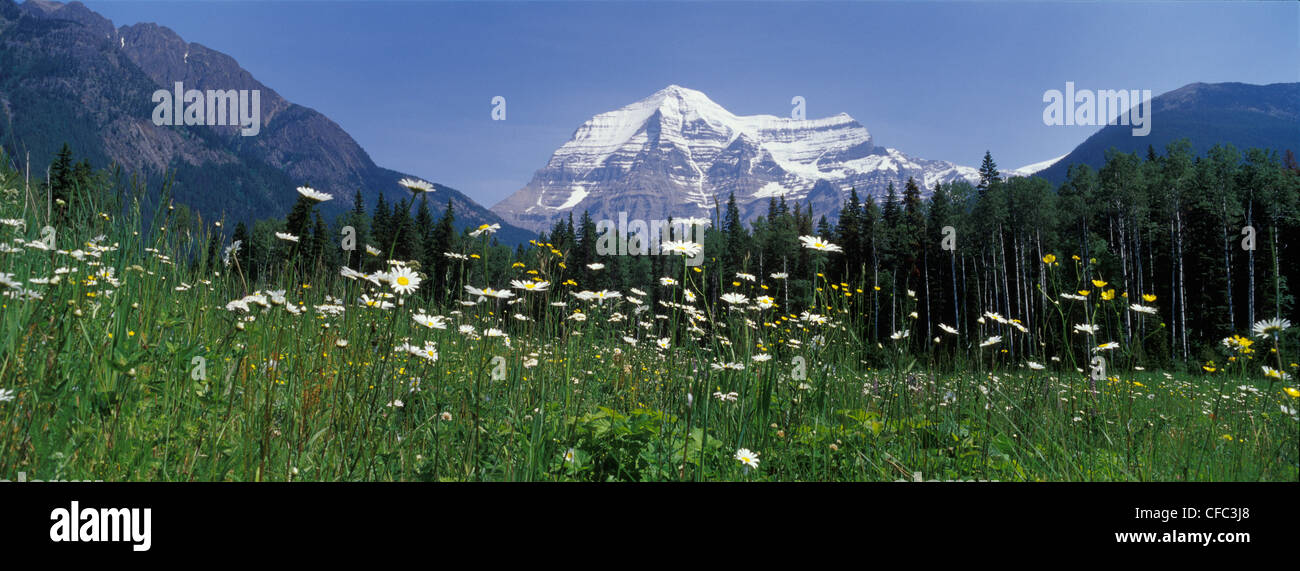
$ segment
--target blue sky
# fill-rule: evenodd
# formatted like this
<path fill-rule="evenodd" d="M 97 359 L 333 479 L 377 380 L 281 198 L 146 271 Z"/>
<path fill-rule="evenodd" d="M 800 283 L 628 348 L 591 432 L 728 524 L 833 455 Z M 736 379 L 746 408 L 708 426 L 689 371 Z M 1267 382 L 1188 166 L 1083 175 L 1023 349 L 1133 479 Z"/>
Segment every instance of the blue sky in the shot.
<path fill-rule="evenodd" d="M 937 2 L 717 3 L 685 2 L 607 3 L 545 2 L 180 1 L 82 0 L 118 25 L 152 21 L 173 29 L 187 40 L 230 54 L 254 76 L 292 101 L 321 111 L 346 129 L 380 165 L 456 187 L 488 207 L 523 186 L 580 124 L 594 114 L 622 107 L 672 83 L 702 91 L 734 113 L 788 115 L 794 95 L 805 97 L 809 119 L 846 112 L 866 126 L 878 143 L 920 157 L 977 166 L 986 148 L 1005 169 L 1064 155 L 1097 128 L 1042 125 L 1043 92 L 1072 82 L 1089 89 L 1150 89 L 1155 95 L 1194 82 L 1300 82 L 1300 3 Z M 507 121 L 491 121 L 491 99 L 506 96 Z"/>

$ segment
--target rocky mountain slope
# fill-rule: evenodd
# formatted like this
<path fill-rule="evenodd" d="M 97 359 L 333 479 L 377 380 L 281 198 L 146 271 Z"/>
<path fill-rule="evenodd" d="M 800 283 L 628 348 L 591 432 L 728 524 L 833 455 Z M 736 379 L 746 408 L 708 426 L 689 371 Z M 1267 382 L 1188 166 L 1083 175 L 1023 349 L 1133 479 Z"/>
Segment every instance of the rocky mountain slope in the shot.
<path fill-rule="evenodd" d="M 358 188 L 370 209 L 380 192 L 393 201 L 408 194 L 396 181 L 413 176 L 380 167 L 341 127 L 319 112 L 288 101 L 240 67 L 232 57 L 200 44 L 186 41 L 170 29 L 150 23 L 119 27 L 77 2 L 65 4 L 43 0 L 30 0 L 20 5 L 10 0 L 0 0 L 0 143 L 15 157 L 31 153 L 32 163 L 42 171 L 65 141 L 98 167 L 114 162 L 151 179 L 155 194 L 163 171 L 175 176 L 173 197 L 212 219 L 223 215 L 236 220 L 283 216 L 296 198 L 295 187 L 306 184 L 336 197 L 324 205 L 329 214 L 349 209 Z M 254 136 L 241 136 L 238 126 L 157 126 L 151 119 L 156 105 L 150 97 L 158 89 L 172 89 L 178 81 L 188 90 L 260 90 L 261 130 Z M 430 204 L 436 216 L 451 198 L 459 226 L 504 223 L 498 237 L 509 244 L 526 241 L 533 233 L 512 226 L 459 191 L 439 184 Z"/>

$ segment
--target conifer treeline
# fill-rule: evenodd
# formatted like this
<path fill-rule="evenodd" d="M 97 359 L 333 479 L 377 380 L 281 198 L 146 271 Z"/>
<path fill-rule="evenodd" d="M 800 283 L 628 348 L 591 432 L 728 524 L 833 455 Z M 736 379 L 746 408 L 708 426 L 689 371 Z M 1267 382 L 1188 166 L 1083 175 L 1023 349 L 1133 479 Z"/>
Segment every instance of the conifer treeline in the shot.
<path fill-rule="evenodd" d="M 1059 188 L 1040 178 L 1003 177 L 987 152 L 975 186 L 963 181 L 934 185 L 927 201 L 917 181 L 909 179 L 900 191 L 891 184 L 882 198 L 862 197 L 852 188 L 833 225 L 824 214 L 773 196 L 766 214 L 745 225 L 732 195 L 704 236 L 703 294 L 714 296 L 737 289 L 736 273 L 756 274 L 788 314 L 810 308 L 815 286 L 843 296 L 866 347 L 888 341 L 895 332 L 909 330 L 908 342 L 919 352 L 940 334 L 939 323 L 984 335 L 998 332 L 981 314 L 991 311 L 1033 326 L 1029 334 L 1013 337 L 1007 348 L 1012 354 L 1037 354 L 1034 344 L 1052 350 L 1081 314 L 1063 325 L 1056 316 L 1054 291 L 1087 291 L 1092 303 L 1113 288 L 1121 301 L 1158 307 L 1159 320 L 1138 319 L 1131 311 L 1115 318 L 1126 343 L 1146 362 L 1211 359 L 1217 342 L 1263 318 L 1293 316 L 1297 258 L 1295 250 L 1300 170 L 1291 151 L 1281 161 L 1275 153 L 1254 149 L 1243 154 L 1231 146 L 1215 146 L 1205 157 L 1195 157 L 1187 140 L 1170 144 L 1163 155 L 1150 148 L 1146 157 L 1111 150 L 1101 170 L 1075 164 Z M 459 298 L 461 283 L 500 286 L 545 259 L 534 248 L 496 245 L 487 249 L 488 263 L 459 264 L 444 253 L 479 255 L 478 241 L 454 231 L 451 207 L 435 223 L 424 196 L 388 205 L 382 197 L 369 218 L 360 207 L 330 230 L 336 243 L 341 225 L 356 227 L 358 244 L 373 244 L 395 259 L 418 260 L 433 280 L 429 294 L 444 302 Z M 660 277 L 679 275 L 679 257 L 598 255 L 597 222 L 586 212 L 575 222 L 571 214 L 541 236 L 538 243 L 565 254 L 563 275 L 582 289 L 649 289 Z M 382 256 L 364 257 L 364 245 L 344 259 L 344 252 L 319 245 L 320 219 L 312 227 L 297 206 L 286 221 L 291 233 L 303 235 L 303 252 L 322 267 L 380 268 Z M 798 237 L 815 234 L 844 248 L 826 257 L 801 247 Z M 256 272 L 273 264 L 274 255 L 249 264 Z M 1254 250 L 1243 249 L 1242 241 L 1253 237 Z M 453 280 L 453 265 L 465 273 Z"/>
<path fill-rule="evenodd" d="M 1196 158 L 1186 140 L 1170 144 L 1162 155 L 1149 147 L 1145 157 L 1111 150 L 1100 170 L 1074 164 L 1059 188 L 1041 178 L 1003 177 L 987 152 L 976 186 L 963 181 L 934 185 L 927 200 L 916 180 L 908 180 L 900 191 L 891 184 L 882 197 L 861 196 L 852 188 L 833 225 L 824 214 L 774 196 L 765 214 L 746 225 L 732 196 L 714 214 L 704 238 L 704 264 L 694 277 L 707 297 L 748 288 L 753 295 L 772 295 L 785 313 L 829 311 L 812 305 L 814 295 L 837 295 L 848 312 L 845 318 L 869 350 L 904 329 L 914 351 L 931 350 L 942 324 L 973 334 L 997 334 L 999 329 L 980 316 L 991 311 L 1031 326 L 1029 334 L 1013 336 L 1004 348 L 1021 356 L 1061 350 L 1062 331 L 1085 321 L 1082 312 L 1059 318 L 1057 292 L 1087 292 L 1089 305 L 1112 289 L 1120 301 L 1157 307 L 1157 320 L 1128 311 L 1096 316 L 1123 333 L 1118 341 L 1148 364 L 1211 359 L 1220 340 L 1268 317 L 1296 318 L 1293 287 L 1300 267 L 1294 237 L 1300 230 L 1300 168 L 1293 154 L 1219 146 Z M 207 259 L 238 239 L 238 264 L 251 286 L 279 283 L 289 267 L 299 276 L 335 280 L 342 265 L 367 272 L 385 268 L 387 258 L 417 262 L 430 281 L 420 294 L 445 305 L 463 298 L 462 285 L 501 287 L 543 267 L 555 284 L 577 289 L 648 290 L 650 303 L 658 302 L 658 278 L 681 275 L 681 257 L 599 255 L 597 224 L 588 213 L 560 220 L 533 245 L 506 246 L 456 231 L 452 203 L 436 218 L 429 208 L 436 195 L 416 194 L 390 205 L 382 196 L 369 215 L 358 191 L 353 210 L 326 224 L 309 199 L 301 198 L 285 219 L 237 225 L 229 242 L 214 232 Z M 64 151 L 52 167 L 49 195 L 76 202 L 74 188 L 108 184 Z M 800 246 L 799 236 L 817 235 L 844 248 L 828 256 Z M 178 204 L 168 225 L 208 226 Z M 353 250 L 340 249 L 347 225 L 355 230 Z M 762 287 L 737 280 L 737 273 L 756 275 Z M 276 238 L 277 231 L 297 236 L 297 243 Z"/>
<path fill-rule="evenodd" d="M 982 314 L 991 311 L 1032 326 L 1029 334 L 1013 337 L 1008 352 L 1025 355 L 1060 349 L 1062 330 L 1084 322 L 1084 312 L 1066 313 L 1070 322 L 1062 324 L 1056 311 L 1057 291 L 1088 295 L 1091 305 L 1112 294 L 1125 310 L 1131 304 L 1156 307 L 1158 320 L 1130 311 L 1093 315 L 1095 320 L 1110 320 L 1137 358 L 1149 363 L 1213 359 L 1220 339 L 1247 330 L 1258 319 L 1295 316 L 1294 284 L 1300 267 L 1294 237 L 1300 229 L 1300 168 L 1290 150 L 1281 161 L 1275 152 L 1253 149 L 1243 154 L 1230 145 L 1213 147 L 1204 157 L 1195 157 L 1187 140 L 1171 143 L 1162 155 L 1149 147 L 1146 157 L 1111 150 L 1101 170 L 1075 164 L 1059 188 L 1041 178 L 1003 177 L 988 152 L 981 167 L 979 183 L 936 184 L 926 201 L 917 182 L 909 179 L 900 193 L 892 184 L 879 200 L 850 191 L 835 225 L 796 204 L 773 197 L 766 215 L 742 225 L 732 196 L 705 238 L 707 294 L 736 290 L 736 273 L 757 274 L 788 313 L 797 313 L 811 304 L 813 268 L 822 268 L 826 288 L 844 297 L 866 346 L 888 341 L 895 332 L 909 330 L 909 341 L 918 352 L 940 333 L 941 322 L 965 332 L 999 333 Z M 660 277 L 676 275 L 663 257 L 594 256 L 595 225 L 585 213 L 578 225 L 563 220 L 543 239 L 574 255 L 583 288 L 644 287 Z M 815 234 L 844 248 L 815 266 L 812 252 L 799 246 L 798 236 Z M 591 259 L 607 265 L 596 273 L 581 266 Z M 770 279 L 776 273 L 789 275 L 785 280 Z M 947 236 L 954 249 L 943 248 Z"/>

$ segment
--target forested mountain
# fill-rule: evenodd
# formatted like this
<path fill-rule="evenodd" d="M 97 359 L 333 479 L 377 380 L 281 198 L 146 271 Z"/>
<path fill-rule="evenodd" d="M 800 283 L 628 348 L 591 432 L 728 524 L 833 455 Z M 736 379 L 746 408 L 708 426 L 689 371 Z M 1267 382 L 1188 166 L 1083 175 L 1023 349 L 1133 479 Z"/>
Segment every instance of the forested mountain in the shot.
<path fill-rule="evenodd" d="M 1259 148 L 1284 153 L 1288 150 L 1300 152 L 1300 83 L 1257 85 L 1238 83 L 1194 83 L 1154 97 L 1151 104 L 1150 134 L 1134 137 L 1131 125 L 1106 125 L 1065 156 L 1037 174 L 1055 183 L 1064 181 L 1071 164 L 1088 164 L 1097 170 L 1105 161 L 1107 151 L 1113 147 L 1123 152 L 1146 154 L 1149 147 L 1160 150 L 1178 139 L 1189 139 L 1195 156 L 1203 156 L 1216 144 L 1231 144 L 1240 149 Z"/>
<path fill-rule="evenodd" d="M 116 162 L 128 173 L 147 178 L 155 199 L 164 173 L 173 177 L 172 197 L 211 220 L 224 216 L 230 221 L 250 221 L 288 208 L 296 198 L 293 188 L 309 185 L 336 198 L 322 206 L 327 218 L 345 212 L 359 189 L 363 200 L 372 205 L 381 193 L 394 204 L 408 193 L 397 182 L 408 175 L 380 167 L 341 127 L 320 113 L 288 101 L 249 74 L 229 56 L 199 44 L 186 41 L 169 29 L 151 23 L 119 27 L 77 2 L 65 3 L 32 0 L 19 5 L 10 0 L 0 0 L 0 142 L 16 165 L 29 159 L 40 179 L 64 143 L 96 168 Z M 188 90 L 259 90 L 262 128 L 255 136 L 241 136 L 238 126 L 158 126 L 151 120 L 157 104 L 150 98 L 157 89 L 171 90 L 178 81 Z M 511 226 L 457 190 L 437 184 L 435 214 L 450 200 L 455 205 L 459 227 L 502 222 L 499 239 L 511 243 L 523 242 L 534 234 Z"/>

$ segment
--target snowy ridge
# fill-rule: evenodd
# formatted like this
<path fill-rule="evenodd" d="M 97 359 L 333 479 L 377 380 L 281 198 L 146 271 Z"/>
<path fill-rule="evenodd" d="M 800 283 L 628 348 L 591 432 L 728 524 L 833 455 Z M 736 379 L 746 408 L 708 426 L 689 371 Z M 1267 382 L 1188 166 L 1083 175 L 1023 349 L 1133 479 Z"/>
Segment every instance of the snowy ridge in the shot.
<path fill-rule="evenodd" d="M 598 114 L 582 124 L 526 186 L 491 209 L 512 223 L 537 230 L 547 230 L 556 218 L 587 210 L 598 218 L 615 218 L 618 212 L 645 219 L 706 215 L 732 191 L 747 218 L 752 219 L 775 197 L 808 202 L 819 211 L 833 216 L 851 186 L 862 194 L 882 194 L 891 181 L 900 189 L 909 176 L 925 184 L 927 192 L 936 183 L 959 179 L 977 180 L 976 170 L 946 162 L 911 158 L 897 150 L 876 146 L 868 130 L 846 113 L 818 119 L 799 120 L 768 115 L 736 116 L 698 91 L 672 85 L 618 110 Z"/>
<path fill-rule="evenodd" d="M 1057 157 L 1028 165 L 1009 171 L 1004 175 L 1008 177 L 1015 176 L 1028 177 L 1051 166 L 1068 155 L 1062 155 Z"/>

